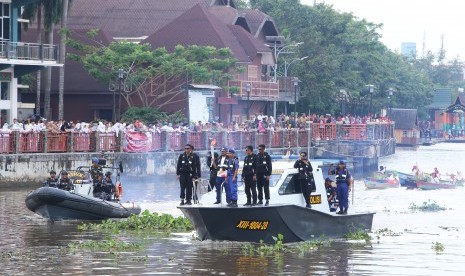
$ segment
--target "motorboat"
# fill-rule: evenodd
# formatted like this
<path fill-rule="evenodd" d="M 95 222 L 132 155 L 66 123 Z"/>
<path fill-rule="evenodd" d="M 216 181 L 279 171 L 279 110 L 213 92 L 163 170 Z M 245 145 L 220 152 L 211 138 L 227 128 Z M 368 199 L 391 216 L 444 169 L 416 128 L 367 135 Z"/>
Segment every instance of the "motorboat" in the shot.
<path fill-rule="evenodd" d="M 377 172 L 371 177 L 365 177 L 364 179 L 364 183 L 367 189 L 380 189 L 395 188 L 399 187 L 400 182 L 398 177 L 396 177 L 392 174 L 381 174 Z"/>
<path fill-rule="evenodd" d="M 200 197 L 199 204 L 179 206 L 184 215 L 191 221 L 201 240 L 222 240 L 248 242 L 257 242 L 274 243 L 274 238 L 280 234 L 284 236 L 283 243 L 305 241 L 322 237 L 341 237 L 345 234 L 359 230 L 371 231 L 374 212 L 355 212 L 354 208 L 350 208 L 347 214 L 341 215 L 331 212 L 327 198 L 322 169 L 322 162 L 311 161 L 314 170 L 313 174 L 315 181 L 315 190 L 310 195 L 311 208 L 307 208 L 297 179 L 298 175 L 297 169 L 293 168 L 294 161 L 284 161 L 273 162 L 273 170 L 270 180 L 270 206 L 259 205 L 255 206 L 243 206 L 246 201 L 246 196 L 242 185 L 238 191 L 238 208 L 226 207 L 225 192 L 222 193 L 222 204 L 213 204 L 216 200 L 216 191 L 211 191 Z"/>
<path fill-rule="evenodd" d="M 138 215 L 141 211 L 140 206 L 132 202 L 121 203 L 116 197 L 115 200 L 105 200 L 93 196 L 93 184 L 89 172 L 84 170 L 84 166 L 67 173 L 73 184 L 73 189 L 70 191 L 63 190 L 53 187 L 41 187 L 28 194 L 25 200 L 28 209 L 47 219 L 54 221 L 59 220 L 75 219 L 82 220 L 98 220 L 112 218 L 126 218 L 132 215 Z M 122 187 L 119 181 L 119 173 L 117 174 L 116 189 L 120 196 L 122 193 Z M 104 167 L 108 169 L 113 167 Z"/>

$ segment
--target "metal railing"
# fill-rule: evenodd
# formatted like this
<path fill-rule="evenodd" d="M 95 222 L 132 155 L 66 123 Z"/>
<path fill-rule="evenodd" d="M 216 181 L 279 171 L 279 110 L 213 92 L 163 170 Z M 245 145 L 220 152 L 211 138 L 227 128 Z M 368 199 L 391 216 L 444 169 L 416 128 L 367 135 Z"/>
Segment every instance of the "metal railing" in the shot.
<path fill-rule="evenodd" d="M 48 44 L 26 43 L 20 42 L 12 42 L 8 41 L 0 40 L 0 58 L 13 59 L 25 60 L 46 61 L 58 61 L 58 48 L 56 45 Z"/>
<path fill-rule="evenodd" d="M 252 131 L 215 132 L 211 131 L 191 132 L 147 132 L 103 133 L 93 132 L 89 133 L 69 132 L 52 133 L 47 131 L 25 133 L 14 131 L 10 133 L 0 133 L 0 153 L 35 153 L 58 152 L 99 152 L 103 151 L 120 152 L 133 152 L 176 151 L 183 150 L 185 143 L 193 144 L 195 150 L 209 150 L 211 140 L 216 138 L 216 148 L 231 147 L 242 149 L 249 144 L 256 148 L 259 144 L 265 144 L 267 148 L 307 147 L 310 141 L 373 141 L 390 139 L 394 137 L 394 123 L 377 123 L 375 124 L 358 124 L 354 125 L 334 124 L 310 124 L 310 128 L 304 129 L 285 129 L 260 133 Z"/>

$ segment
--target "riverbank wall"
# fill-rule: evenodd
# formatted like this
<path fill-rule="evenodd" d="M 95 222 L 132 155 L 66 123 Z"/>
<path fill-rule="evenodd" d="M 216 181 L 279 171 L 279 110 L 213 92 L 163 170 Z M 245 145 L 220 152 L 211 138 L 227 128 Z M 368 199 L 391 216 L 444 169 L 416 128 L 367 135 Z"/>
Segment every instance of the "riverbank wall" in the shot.
<path fill-rule="evenodd" d="M 48 172 L 53 169 L 58 172 L 62 170 L 73 170 L 80 166 L 90 166 L 92 157 L 100 157 L 99 153 L 34 153 L 24 154 L 0 154 L 0 183 L 2 187 L 8 186 L 38 184 L 44 181 L 48 176 Z M 342 159 L 348 161 L 356 175 L 364 175 L 376 170 L 378 166 L 378 157 L 390 155 L 395 153 L 395 139 L 388 139 L 368 142 L 316 141 L 312 141 L 311 147 L 272 149 L 266 151 L 275 156 L 286 156 L 289 152 L 293 157 L 302 151 L 308 151 L 311 158 L 317 159 L 321 158 L 330 159 Z M 111 152 L 103 153 L 108 165 L 116 165 L 121 161 L 123 165 L 124 175 L 133 176 L 142 176 L 174 174 L 178 157 L 181 152 L 177 151 L 138 153 Z M 208 175 L 206 164 L 207 151 L 197 151 L 201 159 L 204 177 Z M 239 159 L 243 160 L 246 151 L 236 149 Z"/>

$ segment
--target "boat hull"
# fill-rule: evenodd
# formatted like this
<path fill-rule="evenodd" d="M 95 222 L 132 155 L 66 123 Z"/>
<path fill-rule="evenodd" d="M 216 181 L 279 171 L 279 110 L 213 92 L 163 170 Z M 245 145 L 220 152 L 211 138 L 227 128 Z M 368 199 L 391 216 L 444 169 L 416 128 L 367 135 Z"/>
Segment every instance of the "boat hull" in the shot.
<path fill-rule="evenodd" d="M 396 179 L 379 179 L 371 177 L 368 177 L 364 179 L 364 182 L 367 189 L 380 189 L 395 188 L 399 187 L 399 181 Z"/>
<path fill-rule="evenodd" d="M 456 187 L 456 185 L 455 184 L 445 183 L 436 183 L 421 181 L 417 181 L 416 183 L 418 188 L 422 190 L 427 190 L 446 189 L 455 189 Z"/>
<path fill-rule="evenodd" d="M 102 200 L 91 196 L 79 194 L 49 187 L 42 187 L 35 190 L 28 195 L 25 200 L 27 208 L 45 218 L 52 220 L 78 219 L 83 220 L 98 220 L 110 218 L 126 218 L 133 214 L 139 214 L 142 210 L 137 204 L 129 203 L 120 203 Z"/>
<path fill-rule="evenodd" d="M 262 240 L 266 243 L 274 243 L 273 237 L 277 237 L 279 233 L 284 236 L 283 243 L 295 242 L 311 240 L 322 236 L 329 237 L 341 237 L 345 234 L 351 232 L 361 229 L 367 231 L 371 231 L 373 218 L 374 213 L 367 213 L 340 215 L 330 214 L 294 205 L 271 205 L 273 206 L 228 208 L 229 207 L 185 206 L 178 207 L 193 224 L 201 240 L 222 240 L 246 242 L 259 242 Z"/>

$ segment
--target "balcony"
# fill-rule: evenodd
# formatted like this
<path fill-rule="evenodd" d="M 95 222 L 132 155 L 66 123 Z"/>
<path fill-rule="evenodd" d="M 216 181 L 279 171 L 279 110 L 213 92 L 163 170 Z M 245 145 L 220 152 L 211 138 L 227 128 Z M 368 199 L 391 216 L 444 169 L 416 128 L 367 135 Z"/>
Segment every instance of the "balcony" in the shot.
<path fill-rule="evenodd" d="M 20 42 L 0 41 L 0 63 L 3 64 L 33 65 L 58 65 L 58 47 L 55 45 L 48 44 L 26 43 Z"/>
<path fill-rule="evenodd" d="M 295 94 L 293 82 L 294 77 L 279 77 L 277 82 L 269 81 L 241 80 L 229 81 L 229 86 L 237 87 L 240 89 L 237 95 L 245 101 L 249 96 L 251 100 L 272 101 L 279 101 L 294 102 L 294 94 Z M 251 84 L 250 85 L 250 93 L 248 96 L 247 89 L 247 83 Z"/>

